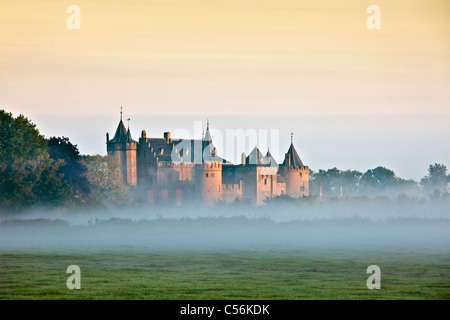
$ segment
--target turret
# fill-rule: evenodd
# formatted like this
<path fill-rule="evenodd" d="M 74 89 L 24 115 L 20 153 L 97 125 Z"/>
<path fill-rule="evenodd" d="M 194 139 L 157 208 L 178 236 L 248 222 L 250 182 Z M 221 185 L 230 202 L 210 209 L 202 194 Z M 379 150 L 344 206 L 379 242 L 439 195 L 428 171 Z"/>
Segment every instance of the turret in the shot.
<path fill-rule="evenodd" d="M 195 164 L 195 183 L 196 193 L 199 197 L 199 200 L 205 204 L 211 205 L 218 201 L 222 201 L 222 163 L 218 161 L 205 161 L 201 164 Z"/>
<path fill-rule="evenodd" d="M 137 147 L 137 142 L 132 139 L 129 127 L 126 129 L 122 120 L 122 109 L 121 107 L 120 120 L 114 136 L 110 141 L 109 138 L 109 134 L 107 134 L 107 154 L 114 157 L 122 175 L 123 181 L 127 184 L 133 186 L 137 185 L 137 169 L 136 165 Z"/>
<path fill-rule="evenodd" d="M 285 155 L 285 159 L 281 167 L 282 167 L 281 173 L 286 182 L 286 193 L 290 196 L 294 197 L 305 196 L 309 196 L 309 168 L 303 164 L 293 144 L 293 133 L 291 133 L 291 143 L 290 147 L 288 151 Z"/>

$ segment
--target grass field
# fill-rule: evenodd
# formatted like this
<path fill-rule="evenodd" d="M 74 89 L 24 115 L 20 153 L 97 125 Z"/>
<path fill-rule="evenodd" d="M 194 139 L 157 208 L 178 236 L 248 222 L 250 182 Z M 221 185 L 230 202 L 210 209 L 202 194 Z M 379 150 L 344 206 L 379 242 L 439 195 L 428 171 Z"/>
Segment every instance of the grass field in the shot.
<path fill-rule="evenodd" d="M 287 248 L 232 250 L 190 250 L 186 251 L 125 248 L 117 249 L 87 249 L 83 251 L 32 251 L 0 249 L 0 299 L 7 299 L 450 299 L 450 255 L 448 250 L 416 250 L 347 248 L 323 250 Z M 366 286 L 366 268 L 374 263 L 381 268 L 381 290 L 368 290 Z M 69 276 L 66 272 L 67 266 L 76 264 L 81 268 L 81 290 L 68 290 L 65 282 Z"/>

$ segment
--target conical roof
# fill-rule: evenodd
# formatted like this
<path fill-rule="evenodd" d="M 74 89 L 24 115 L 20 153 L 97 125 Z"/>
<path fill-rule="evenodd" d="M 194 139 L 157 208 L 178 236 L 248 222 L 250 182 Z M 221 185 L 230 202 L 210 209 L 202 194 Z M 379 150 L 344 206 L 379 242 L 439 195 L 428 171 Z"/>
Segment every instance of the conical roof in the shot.
<path fill-rule="evenodd" d="M 134 140 L 133 140 L 131 136 L 130 130 L 128 127 L 127 134 L 126 142 L 138 142 Z"/>
<path fill-rule="evenodd" d="M 203 161 L 212 161 L 216 159 L 217 159 L 216 154 L 216 149 L 212 141 L 212 139 L 209 127 L 209 119 L 207 122 L 207 126 L 205 134 L 203 138 L 202 145 Z"/>
<path fill-rule="evenodd" d="M 287 154 L 289 156 L 290 162 L 290 166 L 293 167 L 303 167 L 303 164 L 292 142 L 291 143 L 291 144 Z M 286 165 L 286 158 L 283 163 L 283 165 Z"/>
<path fill-rule="evenodd" d="M 114 136 L 108 143 L 113 143 L 126 142 L 127 138 L 127 131 L 123 122 L 122 119 L 121 119 L 119 123 Z"/>
<path fill-rule="evenodd" d="M 137 142 L 132 139 L 131 134 L 129 128 L 127 130 L 121 118 L 120 121 L 116 130 L 114 137 L 110 140 L 109 139 L 108 143 L 116 143 Z"/>
<path fill-rule="evenodd" d="M 205 132 L 204 140 L 205 142 L 209 142 L 212 143 L 212 138 L 210 133 L 209 124 L 209 119 L 207 122 L 206 134 Z"/>

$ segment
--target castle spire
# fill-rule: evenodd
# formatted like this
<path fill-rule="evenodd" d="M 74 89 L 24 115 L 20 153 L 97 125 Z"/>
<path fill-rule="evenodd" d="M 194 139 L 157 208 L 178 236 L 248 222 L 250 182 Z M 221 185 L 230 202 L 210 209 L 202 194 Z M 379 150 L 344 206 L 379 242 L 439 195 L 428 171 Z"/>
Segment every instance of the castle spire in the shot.
<path fill-rule="evenodd" d="M 203 137 L 202 145 L 203 155 L 203 160 L 206 160 L 211 161 L 216 155 L 216 149 L 214 145 L 213 144 L 209 126 L 209 117 L 207 120 L 207 124 L 206 131 Z"/>
<path fill-rule="evenodd" d="M 212 142 L 212 138 L 210 133 L 209 124 L 209 119 L 208 117 L 207 122 L 206 132 L 204 136 L 204 141 L 206 142 L 210 142 L 210 143 Z"/>
<path fill-rule="evenodd" d="M 137 142 L 132 139 L 129 127 L 129 118 L 125 120 L 128 121 L 128 128 L 127 130 L 123 122 L 123 107 L 121 106 L 120 116 L 120 120 L 114 136 L 113 139 L 112 139 L 107 142 L 112 143 L 133 142 Z"/>
<path fill-rule="evenodd" d="M 303 167 L 303 164 L 293 144 L 293 132 L 291 132 L 291 144 L 288 151 L 285 155 L 285 159 L 283 163 L 283 165 L 285 165 L 293 167 Z"/>

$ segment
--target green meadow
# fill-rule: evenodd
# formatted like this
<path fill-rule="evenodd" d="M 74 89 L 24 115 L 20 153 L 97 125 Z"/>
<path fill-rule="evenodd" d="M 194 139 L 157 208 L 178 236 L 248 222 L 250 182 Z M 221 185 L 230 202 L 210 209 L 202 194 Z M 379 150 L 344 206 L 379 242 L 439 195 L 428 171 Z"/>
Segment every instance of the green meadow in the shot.
<path fill-rule="evenodd" d="M 232 250 L 228 249 L 216 250 L 139 249 L 131 248 L 71 250 L 35 251 L 0 249 L 0 299 L 213 299 L 281 299 L 285 300 L 300 299 L 450 299 L 450 254 L 449 250 L 417 249 L 375 249 L 360 247 L 353 247 L 326 249 L 302 248 L 263 248 Z M 366 272 L 367 267 L 374 264 L 381 268 L 381 290 L 369 290 L 365 284 L 369 276 Z M 78 265 L 81 270 L 81 290 L 69 290 L 65 284 L 70 275 L 65 272 L 69 265 Z"/>

